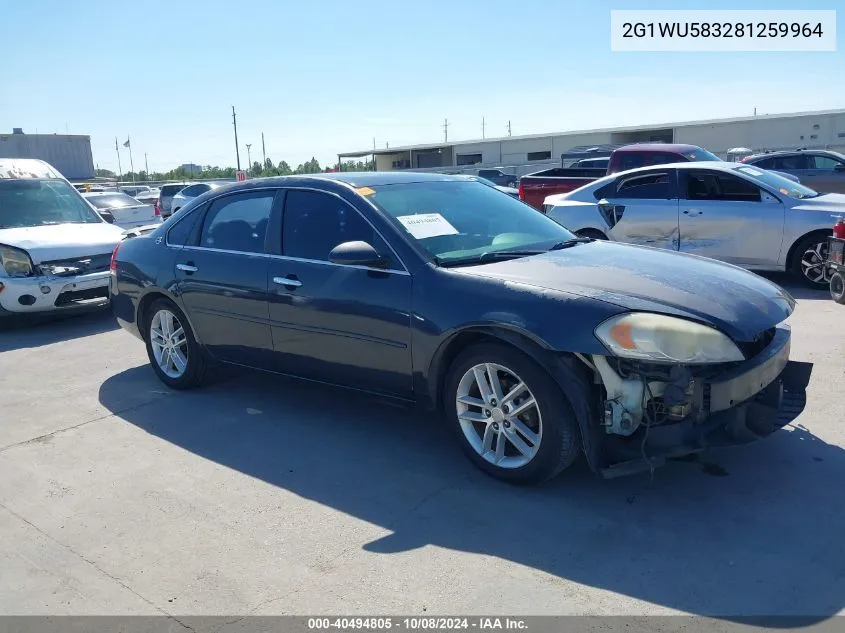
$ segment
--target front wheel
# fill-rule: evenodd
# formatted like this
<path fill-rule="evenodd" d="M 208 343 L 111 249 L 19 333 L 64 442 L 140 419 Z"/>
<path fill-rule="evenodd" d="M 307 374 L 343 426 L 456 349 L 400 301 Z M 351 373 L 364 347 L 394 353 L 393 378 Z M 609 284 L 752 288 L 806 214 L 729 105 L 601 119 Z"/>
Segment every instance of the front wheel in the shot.
<path fill-rule="evenodd" d="M 803 239 L 796 247 L 792 257 L 791 268 L 792 272 L 801 279 L 804 284 L 812 288 L 821 289 L 827 288 L 830 280 L 830 272 L 826 262 L 829 250 L 828 237 L 819 235 L 812 235 Z"/>
<path fill-rule="evenodd" d="M 836 303 L 845 304 L 845 278 L 841 272 L 837 271 L 832 274 L 830 278 L 830 292 L 831 296 Z"/>
<path fill-rule="evenodd" d="M 187 319 L 175 304 L 167 299 L 157 299 L 150 307 L 146 314 L 146 326 L 144 334 L 148 356 L 153 369 L 161 381 L 169 387 L 182 390 L 197 387 L 204 382 L 207 371 L 207 361 L 196 341 Z"/>
<path fill-rule="evenodd" d="M 497 343 L 485 343 L 472 346 L 461 353 L 451 366 L 445 387 L 445 409 L 465 453 L 474 464 L 496 478 L 516 484 L 535 484 L 552 478 L 571 464 L 578 456 L 580 443 L 574 414 L 564 394 L 548 373 L 522 352 L 512 347 Z"/>

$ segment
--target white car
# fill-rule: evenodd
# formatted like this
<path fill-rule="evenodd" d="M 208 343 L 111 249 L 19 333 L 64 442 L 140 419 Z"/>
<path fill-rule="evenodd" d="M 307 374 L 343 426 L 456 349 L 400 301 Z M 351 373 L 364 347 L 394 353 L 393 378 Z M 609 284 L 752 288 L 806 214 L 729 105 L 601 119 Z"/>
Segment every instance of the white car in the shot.
<path fill-rule="evenodd" d="M 90 203 L 105 220 L 122 228 L 132 228 L 161 222 L 162 220 L 160 212 L 156 205 L 140 201 L 124 193 L 99 192 L 83 193 L 82 196 Z"/>
<path fill-rule="evenodd" d="M 107 303 L 111 256 L 116 246 L 125 237 L 122 229 L 106 222 L 62 175 L 46 162 L 33 159 L 0 159 L 0 317 L 13 313 L 27 313 L 71 310 L 80 307 Z"/>
<path fill-rule="evenodd" d="M 210 182 L 212 183 L 198 183 L 186 186 L 173 196 L 170 206 L 170 214 L 172 215 L 194 198 L 199 196 L 206 192 L 223 186 L 223 184 Z"/>
<path fill-rule="evenodd" d="M 835 216 L 845 214 L 845 195 L 820 193 L 773 172 L 745 164 L 711 161 L 649 166 L 607 176 L 569 193 L 547 196 L 542 210 L 556 221 L 579 235 L 691 253 L 724 261 L 752 270 L 767 271 L 791 271 L 810 287 L 826 288 L 829 282 L 829 271 L 826 265 L 828 242 Z"/>

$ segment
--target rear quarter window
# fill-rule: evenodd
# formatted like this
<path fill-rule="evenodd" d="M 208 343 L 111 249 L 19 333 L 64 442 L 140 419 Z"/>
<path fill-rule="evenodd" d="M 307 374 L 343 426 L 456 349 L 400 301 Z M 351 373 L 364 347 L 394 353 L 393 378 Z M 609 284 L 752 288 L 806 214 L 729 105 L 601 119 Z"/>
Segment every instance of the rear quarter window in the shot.
<path fill-rule="evenodd" d="M 193 210 L 180 217 L 172 216 L 165 222 L 175 222 L 167 232 L 166 240 L 169 245 L 176 246 L 185 246 L 194 233 L 194 229 L 197 223 L 197 218 L 204 214 L 207 205 L 203 205 L 203 208 Z"/>

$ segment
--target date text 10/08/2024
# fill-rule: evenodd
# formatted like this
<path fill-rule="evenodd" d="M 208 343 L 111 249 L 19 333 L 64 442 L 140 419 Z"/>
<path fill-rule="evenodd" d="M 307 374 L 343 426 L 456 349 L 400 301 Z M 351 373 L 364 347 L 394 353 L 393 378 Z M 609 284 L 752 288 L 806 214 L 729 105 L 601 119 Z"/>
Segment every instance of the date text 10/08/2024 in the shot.
<path fill-rule="evenodd" d="M 470 630 L 518 630 L 527 631 L 528 627 L 524 619 L 505 617 L 444 617 L 425 616 L 400 618 L 384 617 L 322 617 L 308 618 L 307 629 L 317 631 L 346 630 L 385 631 L 395 630 L 422 631 Z"/>

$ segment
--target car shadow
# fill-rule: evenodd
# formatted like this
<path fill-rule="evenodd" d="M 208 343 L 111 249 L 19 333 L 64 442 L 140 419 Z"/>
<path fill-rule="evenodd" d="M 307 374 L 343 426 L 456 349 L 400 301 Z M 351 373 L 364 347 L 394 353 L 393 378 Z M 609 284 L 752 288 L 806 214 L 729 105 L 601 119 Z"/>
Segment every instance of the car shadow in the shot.
<path fill-rule="evenodd" d="M 71 314 L 49 315 L 34 314 L 5 316 L 0 319 L 0 353 L 17 349 L 38 347 L 72 339 L 90 336 L 117 329 L 118 325 L 109 309 L 101 307 Z"/>
<path fill-rule="evenodd" d="M 142 365 L 114 376 L 101 385 L 99 401 L 122 419 L 193 454 L 389 530 L 390 535 L 362 546 L 365 551 L 391 554 L 430 545 L 496 557 L 544 572 L 552 577 L 615 592 L 670 609 L 732 620 L 764 616 L 802 616 L 807 624 L 830 618 L 844 607 L 845 591 L 840 572 L 845 568 L 845 508 L 840 484 L 845 478 L 845 452 L 796 424 L 757 444 L 709 453 L 699 459 L 671 463 L 653 474 L 606 481 L 598 480 L 581 461 L 547 485 L 523 489 L 493 480 L 474 468 L 462 455 L 447 426 L 430 414 L 380 402 L 359 394 L 262 374 L 247 374 L 192 392 L 174 392 L 146 406 L 123 410 L 127 393 L 159 387 L 151 369 Z"/>
<path fill-rule="evenodd" d="M 822 300 L 831 301 L 830 295 L 828 289 L 814 289 L 802 284 L 791 275 L 786 273 L 766 272 L 760 272 L 759 275 L 779 285 L 790 293 L 796 300 Z"/>

